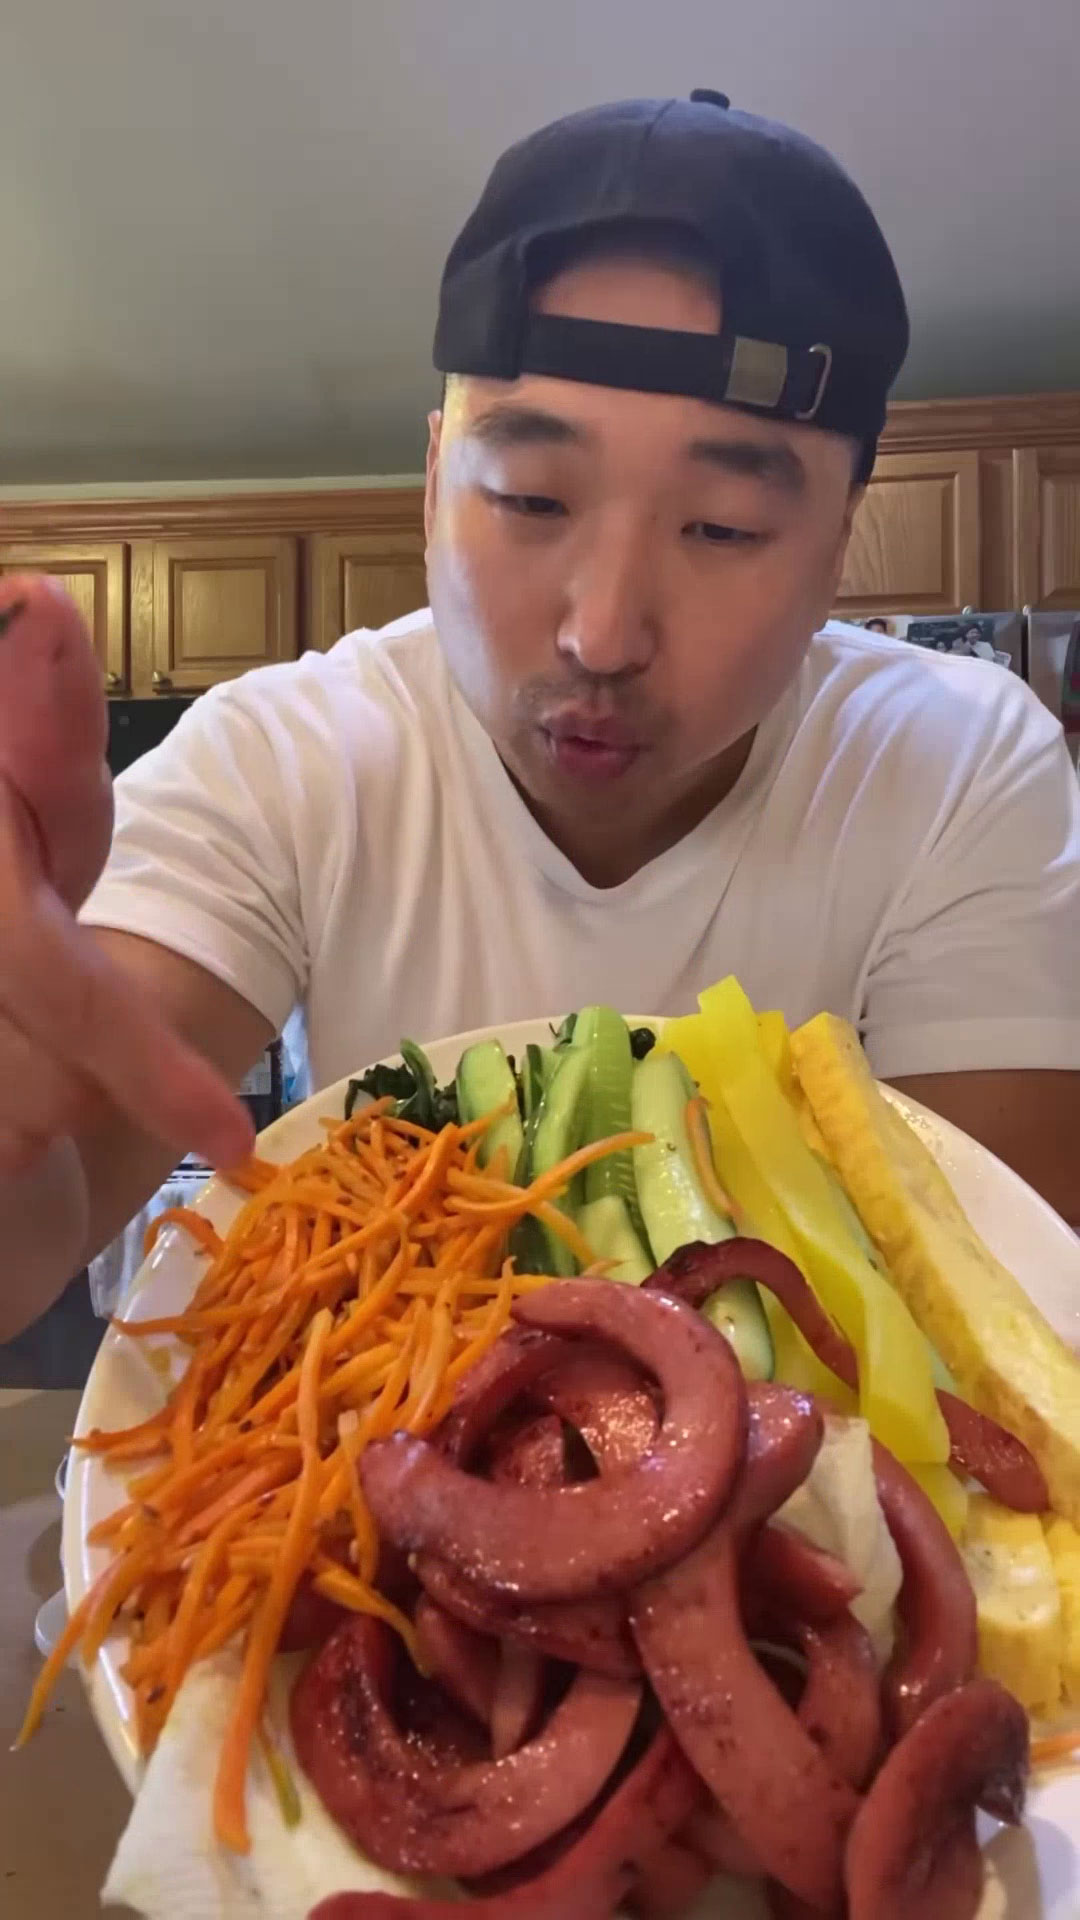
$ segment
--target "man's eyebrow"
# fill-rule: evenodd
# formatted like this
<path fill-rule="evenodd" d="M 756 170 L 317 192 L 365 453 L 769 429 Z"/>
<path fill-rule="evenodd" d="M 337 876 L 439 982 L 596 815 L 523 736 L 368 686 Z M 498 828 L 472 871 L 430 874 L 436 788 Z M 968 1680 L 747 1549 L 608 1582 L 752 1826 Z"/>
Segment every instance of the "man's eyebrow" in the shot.
<path fill-rule="evenodd" d="M 489 447 L 506 448 L 534 445 L 556 445 L 587 446 L 593 436 L 585 429 L 559 415 L 542 409 L 519 405 L 497 404 L 477 416 L 467 427 L 468 435 Z"/>
<path fill-rule="evenodd" d="M 716 468 L 734 476 L 756 480 L 777 490 L 793 495 L 801 493 L 806 485 L 806 472 L 802 461 L 792 447 L 783 444 L 766 446 L 756 441 L 703 438 L 693 441 L 687 450 L 690 459 Z"/>

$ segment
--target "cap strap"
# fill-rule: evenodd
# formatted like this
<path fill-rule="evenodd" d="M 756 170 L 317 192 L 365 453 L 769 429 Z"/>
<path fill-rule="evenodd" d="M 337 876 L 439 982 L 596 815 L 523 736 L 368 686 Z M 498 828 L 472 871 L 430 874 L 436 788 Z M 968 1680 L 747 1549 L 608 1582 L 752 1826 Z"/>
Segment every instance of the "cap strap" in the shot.
<path fill-rule="evenodd" d="M 829 346 L 791 347 L 728 332 L 713 334 L 649 328 L 532 311 L 525 320 L 517 371 L 625 389 L 676 394 L 736 406 L 780 418 L 806 421 L 858 436 L 865 435 L 869 400 L 880 409 L 880 396 L 857 363 L 836 364 Z"/>

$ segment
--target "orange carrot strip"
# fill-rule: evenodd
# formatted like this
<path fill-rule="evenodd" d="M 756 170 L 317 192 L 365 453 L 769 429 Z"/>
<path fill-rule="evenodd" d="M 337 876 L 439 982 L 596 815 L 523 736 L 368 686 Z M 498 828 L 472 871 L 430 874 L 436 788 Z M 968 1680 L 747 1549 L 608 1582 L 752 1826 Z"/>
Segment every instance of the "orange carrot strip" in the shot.
<path fill-rule="evenodd" d="M 217 1257 L 223 1252 L 224 1243 L 211 1222 L 206 1217 L 194 1210 L 183 1206 L 174 1206 L 165 1209 L 152 1220 L 144 1237 L 143 1251 L 144 1257 L 148 1257 L 164 1227 L 171 1224 L 181 1226 L 195 1241 L 202 1252 Z"/>
<path fill-rule="evenodd" d="M 326 1309 L 317 1314 L 308 1337 L 298 1399 L 300 1433 L 304 1454 L 300 1480 L 286 1535 L 269 1587 L 254 1616 L 245 1649 L 243 1671 L 223 1741 L 214 1792 L 214 1829 L 222 1845 L 243 1855 L 250 1851 L 245 1799 L 250 1749 L 262 1711 L 268 1672 L 277 1647 L 286 1614 L 307 1559 L 317 1510 L 319 1471 L 318 1387 L 320 1371 L 331 1323 Z"/>

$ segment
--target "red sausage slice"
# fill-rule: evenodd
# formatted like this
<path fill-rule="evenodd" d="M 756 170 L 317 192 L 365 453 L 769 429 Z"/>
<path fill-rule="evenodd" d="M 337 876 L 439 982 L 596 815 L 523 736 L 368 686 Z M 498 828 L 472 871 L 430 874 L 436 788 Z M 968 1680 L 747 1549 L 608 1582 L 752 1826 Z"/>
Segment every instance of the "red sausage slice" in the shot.
<path fill-rule="evenodd" d="M 872 1451 L 878 1496 L 901 1561 L 903 1578 L 897 1606 L 903 1628 L 902 1643 L 889 1666 L 884 1681 L 885 1704 L 894 1734 L 903 1734 L 938 1696 L 964 1684 L 974 1674 L 977 1656 L 976 1604 L 973 1590 L 959 1553 L 945 1525 L 926 1495 L 898 1461 L 875 1440 Z"/>
<path fill-rule="evenodd" d="M 467 1904 L 426 1897 L 403 1899 L 383 1893 L 341 1893 L 318 1904 L 308 1920 L 466 1920 L 544 1920 L 609 1920 L 633 1883 L 636 1861 L 684 1822 L 699 1789 L 666 1729 L 661 1731 L 624 1781 L 550 1867 L 510 1890 L 471 1900 Z"/>
<path fill-rule="evenodd" d="M 606 1784 L 626 1746 L 640 1706 L 641 1686 L 580 1672 L 540 1735 L 506 1759 L 438 1764 L 397 1727 L 387 1705 L 394 1664 L 388 1631 L 381 1623 L 358 1616 L 344 1624 L 300 1676 L 291 1696 L 291 1726 L 297 1757 L 332 1817 L 372 1860 L 393 1871 L 473 1876 L 501 1867 L 561 1831 L 590 1805 Z"/>
<path fill-rule="evenodd" d="M 431 1555 L 419 1555 L 415 1567 L 424 1588 L 448 1612 L 476 1631 L 512 1641 L 536 1653 L 615 1678 L 631 1678 L 641 1673 L 640 1659 L 627 1626 L 625 1600 L 613 1596 L 585 1601 L 524 1606 L 484 1588 Z"/>
<path fill-rule="evenodd" d="M 757 1663 L 747 1642 L 739 1610 L 739 1552 L 746 1529 L 768 1516 L 806 1477 L 822 1439 L 822 1417 L 806 1397 L 774 1387 L 753 1389 L 747 1462 L 731 1510 L 693 1553 L 641 1588 L 631 1601 L 631 1625 L 650 1679 L 681 1748 L 752 1852 L 792 1891 L 825 1909 L 840 1893 L 843 1843 L 857 1803 L 853 1790 L 834 1770 Z"/>
<path fill-rule="evenodd" d="M 644 1283 L 647 1288 L 661 1287 L 699 1309 L 715 1290 L 743 1276 L 770 1290 L 781 1303 L 819 1359 L 849 1388 L 858 1391 L 857 1356 L 849 1341 L 825 1313 L 804 1275 L 788 1257 L 759 1239 L 737 1237 L 714 1246 L 699 1242 L 679 1250 Z M 997 1501 L 1018 1511 L 1043 1512 L 1050 1506 L 1044 1474 L 1024 1444 L 990 1417 L 980 1413 L 953 1394 L 941 1389 L 936 1395 L 950 1435 L 950 1466 L 959 1476 L 976 1478 Z"/>
<path fill-rule="evenodd" d="M 751 1611 L 763 1604 L 774 1611 L 820 1626 L 844 1614 L 862 1589 L 845 1564 L 778 1520 L 764 1526 L 747 1546 L 743 1569 L 743 1591 Z"/>
<path fill-rule="evenodd" d="M 616 1354 L 602 1348 L 571 1353 L 540 1379 L 531 1395 L 579 1432 L 602 1473 L 633 1466 L 655 1442 L 659 1421 L 653 1396 L 639 1373 Z"/>
<path fill-rule="evenodd" d="M 788 1257 L 764 1241 L 738 1235 L 719 1244 L 694 1243 L 676 1251 L 665 1264 L 644 1282 L 646 1289 L 661 1288 L 699 1310 L 712 1293 L 737 1279 L 747 1278 L 771 1291 L 783 1306 L 819 1359 L 846 1385 L 857 1392 L 857 1359 L 852 1345 L 826 1314 L 801 1271 Z"/>
<path fill-rule="evenodd" d="M 544 1700 L 544 1663 L 539 1655 L 507 1639 L 500 1644 L 498 1667 L 491 1707 L 490 1723 L 492 1754 L 497 1761 L 517 1751 L 535 1731 L 541 1719 Z"/>
<path fill-rule="evenodd" d="M 422 1595 L 417 1604 L 414 1617 L 418 1653 L 428 1672 L 454 1701 L 486 1728 L 490 1724 L 495 1694 L 499 1657 L 498 1644 L 486 1635 L 477 1632 L 440 1607 L 428 1595 Z"/>
<path fill-rule="evenodd" d="M 502 1413 L 561 1357 L 569 1357 L 574 1350 L 558 1339 L 518 1327 L 509 1329 L 460 1384 L 448 1415 L 432 1436 L 432 1443 L 457 1465 L 468 1467 L 480 1442 L 486 1437 Z"/>
<path fill-rule="evenodd" d="M 565 1438 L 561 1421 L 555 1414 L 526 1414 L 491 1434 L 486 1451 L 490 1475 L 494 1481 L 509 1481 L 521 1486 L 539 1488 L 561 1486 L 567 1478 Z"/>
<path fill-rule="evenodd" d="M 724 1506 L 741 1463 L 747 1421 L 745 1385 L 730 1345 L 709 1323 L 673 1299 L 612 1283 L 590 1280 L 557 1282 L 519 1302 L 514 1311 L 523 1323 L 538 1331 L 608 1340 L 657 1377 L 664 1395 L 664 1413 L 656 1440 L 636 1465 L 593 1481 L 544 1492 L 491 1484 L 469 1476 L 430 1443 L 401 1433 L 367 1447 L 359 1462 L 365 1493 L 380 1532 L 405 1551 L 431 1552 L 486 1587 L 529 1602 L 580 1599 L 624 1590 L 691 1550 Z"/>
<path fill-rule="evenodd" d="M 855 1819 L 848 1841 L 845 1870 L 850 1920 L 974 1920 L 982 1894 L 982 1865 L 975 1837 L 975 1808 L 983 1804 L 999 1817 L 1017 1823 L 1022 1815 L 1028 1763 L 1028 1723 L 1019 1703 L 994 1682 L 980 1679 L 937 1699 L 890 1753 Z"/>
<path fill-rule="evenodd" d="M 801 1626 L 797 1631 L 798 1643 L 809 1664 L 806 1683 L 796 1717 L 837 1773 L 857 1789 L 864 1788 L 881 1754 L 883 1735 L 883 1721 L 878 1673 L 872 1645 L 864 1628 L 847 1613 L 822 1626 Z"/>
<path fill-rule="evenodd" d="M 977 1411 L 957 1396 L 941 1389 L 937 1396 L 950 1436 L 950 1466 L 978 1481 L 997 1502 L 1019 1512 L 1044 1513 L 1051 1503 L 1044 1474 L 1025 1445 L 993 1419 Z"/>

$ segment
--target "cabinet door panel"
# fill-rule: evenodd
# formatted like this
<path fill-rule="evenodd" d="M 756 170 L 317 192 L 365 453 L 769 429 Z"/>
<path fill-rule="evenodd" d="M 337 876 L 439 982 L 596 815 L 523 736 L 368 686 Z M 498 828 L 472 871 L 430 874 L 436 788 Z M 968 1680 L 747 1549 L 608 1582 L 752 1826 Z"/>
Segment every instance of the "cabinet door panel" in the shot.
<path fill-rule="evenodd" d="M 313 536 L 309 544 L 309 609 L 308 644 L 323 651 L 332 646 L 341 635 L 361 627 L 376 629 L 427 604 L 423 530 L 418 507 L 417 526 L 393 531 L 378 529 Z"/>
<path fill-rule="evenodd" d="M 882 455 L 856 516 L 837 603 L 838 614 L 893 609 L 914 612 L 948 612 L 978 602 L 980 577 L 979 464 L 975 451 L 943 454 Z"/>
<path fill-rule="evenodd" d="M 1014 458 L 1016 485 L 1016 571 L 1022 604 L 1053 610 L 1080 607 L 1080 444 L 1016 450 Z"/>
<path fill-rule="evenodd" d="M 194 692 L 255 667 L 295 657 L 298 644 L 296 573 L 297 541 L 291 537 L 229 537 L 157 541 L 153 545 L 152 647 L 153 687 L 160 691 Z"/>

